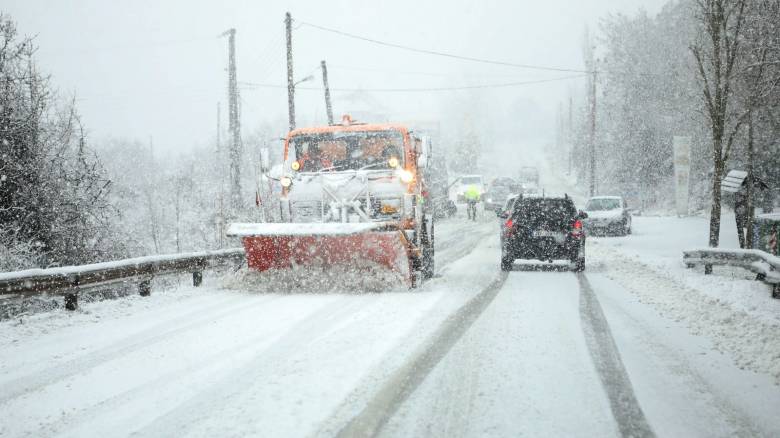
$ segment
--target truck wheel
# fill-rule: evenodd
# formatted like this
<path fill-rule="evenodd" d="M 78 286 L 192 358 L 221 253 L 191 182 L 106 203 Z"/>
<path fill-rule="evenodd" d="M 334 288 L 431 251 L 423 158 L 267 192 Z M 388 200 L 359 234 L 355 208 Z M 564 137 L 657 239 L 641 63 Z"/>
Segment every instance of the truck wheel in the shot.
<path fill-rule="evenodd" d="M 432 245 L 429 244 L 424 247 L 422 257 L 422 278 L 427 280 L 434 276 L 434 255 Z"/>
<path fill-rule="evenodd" d="M 434 275 L 435 262 L 434 257 L 434 221 L 431 222 L 430 235 L 427 230 L 427 221 L 423 221 L 422 236 L 421 240 L 422 244 L 422 260 L 421 262 L 422 278 L 426 280 L 432 278 Z"/>

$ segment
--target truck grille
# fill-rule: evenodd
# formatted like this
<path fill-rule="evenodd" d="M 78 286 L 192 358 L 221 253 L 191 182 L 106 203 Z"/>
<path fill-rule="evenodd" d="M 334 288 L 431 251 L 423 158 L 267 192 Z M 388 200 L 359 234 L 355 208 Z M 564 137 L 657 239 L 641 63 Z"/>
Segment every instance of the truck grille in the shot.
<path fill-rule="evenodd" d="M 298 201 L 291 205 L 293 221 L 296 222 L 320 222 L 323 220 L 322 215 L 322 201 Z"/>

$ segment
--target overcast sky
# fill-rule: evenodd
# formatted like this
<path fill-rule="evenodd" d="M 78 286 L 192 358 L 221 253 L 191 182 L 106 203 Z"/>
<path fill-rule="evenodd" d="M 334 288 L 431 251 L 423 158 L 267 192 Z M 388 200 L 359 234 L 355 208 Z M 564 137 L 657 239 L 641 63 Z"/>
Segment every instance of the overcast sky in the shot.
<path fill-rule="evenodd" d="M 158 150 L 181 151 L 214 141 L 217 102 L 222 102 L 223 117 L 226 121 L 227 79 L 227 39 L 218 36 L 228 28 L 236 27 L 238 77 L 241 82 L 281 85 L 285 84 L 284 13 L 289 10 L 296 21 L 293 35 L 296 78 L 315 75 L 317 80 L 303 83 L 296 99 L 300 125 L 326 121 L 318 67 L 321 59 L 327 60 L 332 88 L 430 88 L 503 83 L 565 77 L 572 73 L 531 70 L 474 63 L 409 52 L 334 35 L 303 24 L 312 23 L 371 38 L 419 48 L 509 62 L 582 70 L 582 36 L 586 25 L 597 28 L 598 19 L 609 13 L 633 13 L 642 7 L 652 14 L 659 10 L 664 0 L 575 0 L 435 1 L 405 0 L 381 1 L 206 1 L 4 0 L 1 10 L 13 16 L 23 34 L 36 35 L 41 68 L 52 75 L 53 82 L 65 95 L 74 94 L 93 143 L 110 136 L 147 140 L 152 137 Z M 431 92 L 371 92 L 356 100 L 354 93 L 335 91 L 333 96 L 335 113 L 373 109 L 394 118 L 409 120 L 438 120 L 472 105 L 474 111 L 498 113 L 512 107 L 544 121 L 537 129 L 550 130 L 555 110 L 571 88 L 582 87 L 582 78 L 565 81 L 481 91 Z M 278 135 L 284 134 L 286 119 L 286 89 L 242 86 L 242 122 L 245 132 L 269 122 Z M 532 136 L 552 138 L 549 133 L 537 132 Z"/>

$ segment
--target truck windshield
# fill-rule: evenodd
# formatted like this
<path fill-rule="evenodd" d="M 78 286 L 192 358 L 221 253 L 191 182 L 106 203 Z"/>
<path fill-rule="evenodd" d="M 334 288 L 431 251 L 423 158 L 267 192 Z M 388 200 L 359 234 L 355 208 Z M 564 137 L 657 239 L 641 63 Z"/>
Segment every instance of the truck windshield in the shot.
<path fill-rule="evenodd" d="M 403 137 L 402 132 L 391 130 L 385 131 L 364 131 L 306 134 L 294 136 L 290 141 L 296 160 L 300 162 L 302 172 L 311 172 L 368 169 L 391 169 L 393 164 L 403 167 L 404 149 Z"/>

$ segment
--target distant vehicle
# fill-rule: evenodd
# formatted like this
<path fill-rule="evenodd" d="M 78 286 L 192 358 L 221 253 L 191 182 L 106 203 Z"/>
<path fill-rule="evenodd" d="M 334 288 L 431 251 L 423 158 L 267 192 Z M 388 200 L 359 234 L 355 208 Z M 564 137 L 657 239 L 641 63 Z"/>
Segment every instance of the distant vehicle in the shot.
<path fill-rule="evenodd" d="M 539 185 L 539 170 L 535 167 L 529 166 L 525 166 L 520 168 L 518 179 L 519 183 L 530 183 L 537 188 Z"/>
<path fill-rule="evenodd" d="M 525 182 L 527 183 L 521 183 L 518 192 L 524 194 L 531 194 L 531 195 L 540 193 L 540 189 L 536 183 L 529 182 Z"/>
<path fill-rule="evenodd" d="M 465 203 L 465 198 L 464 194 L 468 186 L 476 186 L 481 195 L 485 193 L 485 185 L 483 181 L 483 177 L 480 175 L 465 175 L 460 177 L 456 185 L 456 198 L 458 203 Z"/>
<path fill-rule="evenodd" d="M 434 209 L 436 218 L 450 218 L 457 213 L 457 207 L 454 201 L 450 199 L 446 198 L 434 198 L 435 207 Z"/>
<path fill-rule="evenodd" d="M 519 182 L 515 179 L 510 177 L 502 176 L 504 177 L 498 177 L 492 180 L 488 188 L 488 191 L 495 187 L 502 187 L 506 188 L 515 193 L 519 192 L 521 186 Z"/>
<path fill-rule="evenodd" d="M 582 222 L 588 215 L 583 212 L 578 212 L 570 197 L 523 196 L 515 200 L 510 211 L 501 214 L 505 222 L 502 226 L 503 233 L 501 237 L 501 270 L 510 271 L 514 261 L 518 259 L 537 259 L 541 261 L 548 261 L 564 259 L 570 261 L 572 269 L 579 272 L 585 269 L 585 235 Z"/>
<path fill-rule="evenodd" d="M 512 211 L 515 201 L 522 196 L 518 194 L 514 194 L 507 198 L 504 204 L 496 213 L 499 218 L 500 222 L 500 236 L 502 239 L 505 234 L 506 228 L 509 222 L 504 220 L 510 217 L 510 212 Z"/>
<path fill-rule="evenodd" d="M 483 202 L 486 210 L 490 211 L 501 212 L 508 198 L 517 192 L 512 190 L 512 186 L 497 185 L 494 183 L 483 196 Z"/>
<path fill-rule="evenodd" d="M 502 213 L 508 213 L 512 209 L 514 204 L 517 199 L 521 197 L 521 195 L 519 194 L 513 194 L 508 197 L 505 202 L 500 212 L 497 213 L 500 217 Z"/>
<path fill-rule="evenodd" d="M 632 218 L 625 201 L 621 196 L 597 196 L 589 199 L 586 204 L 585 211 L 588 215 L 588 219 L 583 221 L 587 231 L 594 234 L 600 233 L 606 235 L 610 234 L 623 236 L 632 233 Z"/>

